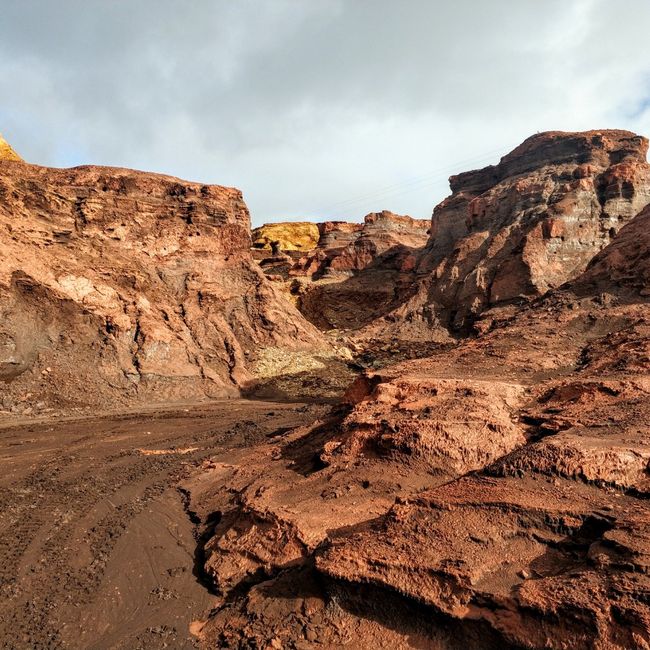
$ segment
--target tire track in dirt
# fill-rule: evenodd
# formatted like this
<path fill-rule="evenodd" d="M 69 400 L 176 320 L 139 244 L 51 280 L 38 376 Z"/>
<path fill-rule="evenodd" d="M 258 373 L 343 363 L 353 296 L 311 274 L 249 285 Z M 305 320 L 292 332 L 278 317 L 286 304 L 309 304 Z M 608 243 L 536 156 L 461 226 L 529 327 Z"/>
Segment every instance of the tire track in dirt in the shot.
<path fill-rule="evenodd" d="M 93 418 L 71 419 L 54 423 L 35 422 L 0 427 L 0 460 L 3 470 L 0 480 L 0 649 L 79 648 L 192 648 L 195 644 L 188 631 L 189 623 L 211 605 L 211 595 L 194 575 L 195 533 L 174 485 L 186 472 L 217 451 L 252 444 L 281 428 L 297 426 L 312 420 L 323 410 L 321 406 L 239 400 L 152 410 L 142 413 L 108 414 Z M 145 454 L 141 450 L 159 450 L 167 453 Z"/>

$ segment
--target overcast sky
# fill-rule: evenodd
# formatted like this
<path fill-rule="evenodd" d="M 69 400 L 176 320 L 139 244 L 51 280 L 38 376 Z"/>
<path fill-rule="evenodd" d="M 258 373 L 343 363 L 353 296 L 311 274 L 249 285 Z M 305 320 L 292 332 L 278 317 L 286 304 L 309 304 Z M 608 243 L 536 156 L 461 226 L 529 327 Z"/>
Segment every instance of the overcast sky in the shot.
<path fill-rule="evenodd" d="M 650 136 L 650 0 L 634 0 L 112 0 L 3 0 L 0 15 L 0 132 L 30 162 L 48 165 L 109 164 L 162 172 L 193 180 L 242 188 L 254 222 L 302 218 L 360 218 L 367 212 L 385 209 L 425 218 L 447 193 L 449 174 L 490 164 L 536 131 L 626 128 Z"/>

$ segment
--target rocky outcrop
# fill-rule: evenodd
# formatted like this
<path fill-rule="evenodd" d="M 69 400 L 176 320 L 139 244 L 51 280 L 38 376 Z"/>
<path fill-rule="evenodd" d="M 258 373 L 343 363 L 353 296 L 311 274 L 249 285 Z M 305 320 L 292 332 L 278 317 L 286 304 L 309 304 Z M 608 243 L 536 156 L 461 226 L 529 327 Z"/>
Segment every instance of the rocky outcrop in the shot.
<path fill-rule="evenodd" d="M 423 647 L 468 648 L 650 648 L 650 618 L 647 607 L 650 510 L 646 507 L 650 450 L 646 432 L 650 409 L 650 298 L 646 290 L 649 208 L 633 218 L 572 282 L 522 306 L 488 310 L 475 323 L 480 336 L 441 348 L 437 354 L 365 373 L 348 391 L 348 404 L 312 427 L 296 430 L 240 456 L 213 460 L 188 486 L 199 517 L 218 510 L 224 516 L 206 548 L 210 573 L 227 576 L 223 601 L 204 629 L 204 644 L 309 644 L 306 630 L 337 648 L 354 638 L 356 647 L 410 647 L 415 640 Z M 268 553 L 275 546 L 287 552 Z"/>
<path fill-rule="evenodd" d="M 363 223 L 339 221 L 328 221 L 320 223 L 298 222 L 267 224 L 253 231 L 253 247 L 262 252 L 256 255 L 265 271 L 272 275 L 281 273 L 286 277 L 306 277 L 314 280 L 325 277 L 342 279 L 356 274 L 371 266 L 380 266 L 385 270 L 414 270 L 416 259 L 415 253 L 426 244 L 430 221 L 396 214 L 385 211 L 365 215 Z M 268 252 L 276 241 L 276 257 L 269 257 Z M 297 251 L 304 251 L 302 256 Z"/>
<path fill-rule="evenodd" d="M 649 620 L 646 600 L 649 592 L 647 535 L 650 530 L 650 512 L 645 501 L 562 479 L 548 479 L 542 476 L 494 479 L 476 475 L 398 503 L 378 529 L 332 548 L 318 564 L 330 576 L 388 587 L 456 620 L 484 620 L 503 637 L 504 642 L 520 648 L 624 649 L 648 647 Z"/>
<path fill-rule="evenodd" d="M 23 160 L 4 139 L 0 134 L 0 160 L 21 161 Z"/>
<path fill-rule="evenodd" d="M 343 221 L 327 221 L 318 224 L 320 235 L 319 242 L 319 247 L 322 251 L 327 252 L 332 256 L 355 242 L 362 232 L 364 227 L 364 223 L 349 222 Z"/>
<path fill-rule="evenodd" d="M 246 209 L 239 191 L 126 170 L 95 168 L 52 170 L 4 160 L 0 167 L 0 371 L 5 409 L 50 403 L 107 405 L 237 394 L 255 375 L 285 379 L 313 369 L 302 396 L 322 395 L 332 369 L 311 353 L 324 340 L 276 290 L 284 282 L 305 281 L 296 296 L 304 312 L 323 329 L 339 327 L 381 337 L 381 363 L 368 363 L 341 401 L 312 425 L 270 433 L 260 445 L 231 449 L 209 460 L 183 484 L 189 510 L 200 523 L 198 558 L 216 593 L 215 609 L 199 631 L 203 647 L 392 647 L 650 650 L 649 580 L 650 410 L 650 203 L 647 141 L 625 131 L 535 135 L 495 166 L 452 178 L 452 196 L 435 209 L 430 236 L 422 225 L 387 213 L 369 216 L 363 225 L 324 224 L 316 253 L 261 251 L 285 272 L 270 280 L 253 261 Z M 428 342 L 400 346 L 388 338 L 421 334 Z"/>
<path fill-rule="evenodd" d="M 419 361 L 402 371 L 436 374 L 443 372 L 486 373 L 490 366 L 525 384 L 527 399 L 519 405 L 514 419 L 525 435 L 527 443 L 512 445 L 511 450 L 475 474 L 399 500 L 370 530 L 337 540 L 317 561 L 318 569 L 332 578 L 393 590 L 457 621 L 483 621 L 517 648 L 650 648 L 650 619 L 647 606 L 650 510 L 646 507 L 650 456 L 646 425 L 650 410 L 649 340 L 650 306 L 645 297 L 609 283 L 606 293 L 585 293 L 589 271 L 572 288 L 550 296 L 509 323 L 493 324 L 493 330 L 471 344 L 463 344 L 446 361 Z M 450 438 L 442 431 L 430 456 L 448 453 Z M 504 434 L 493 428 L 479 447 L 486 450 Z M 601 259 L 621 259 L 621 246 L 612 245 Z M 389 407 L 382 418 L 393 424 L 400 415 Z M 410 399 L 437 400 L 419 389 Z M 471 408 L 472 394 L 457 399 Z M 383 432 L 376 426 L 375 439 L 382 440 Z M 637 259 L 633 250 L 626 263 Z M 390 379 L 383 392 L 396 383 Z M 410 438 L 418 444 L 417 431 Z"/>
<path fill-rule="evenodd" d="M 262 267 L 272 278 L 285 281 L 302 314 L 321 329 L 356 329 L 391 310 L 409 295 L 414 284 L 414 273 L 418 252 L 426 244 L 429 222 L 384 211 L 367 215 L 363 224 L 343 222 L 325 222 L 318 225 L 320 236 L 317 247 L 301 257 L 291 250 L 282 255 L 268 256 L 261 260 Z"/>
<path fill-rule="evenodd" d="M 174 178 L 122 169 L 89 167 L 61 170 L 5 161 L 0 162 L 0 336 L 0 378 L 3 382 L 2 404 L 6 410 L 23 411 L 84 405 L 109 405 L 235 395 L 254 378 L 251 372 L 257 357 L 268 349 L 305 350 L 324 346 L 316 330 L 278 293 L 251 258 L 249 215 L 239 190 L 187 182 Z"/>
<path fill-rule="evenodd" d="M 291 276 L 305 275 L 318 277 L 331 276 L 352 275 L 374 265 L 393 270 L 412 270 L 415 265 L 415 253 L 426 243 L 429 226 L 428 221 L 395 214 L 387 211 L 365 215 L 363 224 L 343 222 L 326 222 L 319 224 L 320 238 L 316 249 L 292 269 Z"/>
<path fill-rule="evenodd" d="M 280 251 L 312 251 L 318 244 L 320 234 L 318 225 L 311 222 L 277 222 L 266 224 L 252 230 L 252 244 L 254 248 L 268 251 L 272 249 L 272 243 L 276 242 Z"/>
<path fill-rule="evenodd" d="M 408 337 L 415 335 L 414 322 L 421 325 L 420 337 L 427 338 L 434 329 L 466 330 L 480 313 L 494 306 L 530 300 L 578 276 L 592 259 L 628 221 L 650 202 L 650 167 L 647 162 L 648 140 L 627 131 L 591 131 L 583 133 L 544 133 L 533 136 L 502 159 L 498 165 L 451 177 L 452 194 L 434 209 L 430 239 L 418 263 L 418 271 L 423 279 L 415 296 L 386 322 L 396 334 Z"/>

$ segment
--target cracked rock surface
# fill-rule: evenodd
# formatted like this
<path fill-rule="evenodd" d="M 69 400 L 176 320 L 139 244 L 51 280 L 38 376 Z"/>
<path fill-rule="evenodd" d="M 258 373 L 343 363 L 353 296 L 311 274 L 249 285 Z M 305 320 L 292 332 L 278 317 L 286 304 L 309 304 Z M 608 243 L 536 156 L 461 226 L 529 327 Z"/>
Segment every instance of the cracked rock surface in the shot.
<path fill-rule="evenodd" d="M 649 290 L 650 208 L 638 207 L 630 192 L 617 198 L 609 190 L 603 194 L 609 217 L 598 212 L 596 220 L 617 218 L 621 227 L 597 243 L 593 230 L 571 254 L 555 289 L 539 286 L 522 302 L 486 305 L 472 317 L 475 334 L 413 359 L 366 370 L 349 388 L 344 402 L 312 425 L 294 429 L 234 456 L 213 458 L 186 484 L 192 506 L 204 523 L 207 538 L 205 567 L 219 588 L 220 600 L 201 633 L 203 647 L 353 647 L 650 649 L 650 583 L 648 579 L 650 512 L 647 506 L 650 446 L 650 294 Z M 591 134 L 560 141 L 555 133 L 524 145 L 497 168 L 455 181 L 461 192 L 483 192 L 515 174 L 535 174 L 523 155 L 542 167 L 551 153 L 558 165 L 621 164 L 645 143 L 626 134 Z M 587 138 L 596 138 L 596 151 L 580 149 Z M 631 165 L 643 176 L 645 161 Z M 534 195 L 529 208 L 534 211 L 541 195 Z M 567 248 L 577 234 L 566 231 Z"/>

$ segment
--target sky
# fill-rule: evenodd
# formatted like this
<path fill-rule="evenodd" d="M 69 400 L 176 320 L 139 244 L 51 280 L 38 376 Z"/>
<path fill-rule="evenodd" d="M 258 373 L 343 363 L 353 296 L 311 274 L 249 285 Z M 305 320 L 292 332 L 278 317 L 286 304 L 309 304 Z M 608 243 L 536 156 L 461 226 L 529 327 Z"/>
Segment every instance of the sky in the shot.
<path fill-rule="evenodd" d="M 243 191 L 255 226 L 270 221 L 309 219 L 361 219 L 366 213 L 383 209 L 428 219 L 435 204 L 448 195 L 448 175 L 493 163 L 527 137 L 539 131 L 624 128 L 650 136 L 650 1 L 642 0 L 286 0 L 3 0 L 0 15 L 0 133 L 29 162 L 52 166 L 102 164 L 162 172 L 190 180 L 238 187 Z"/>

